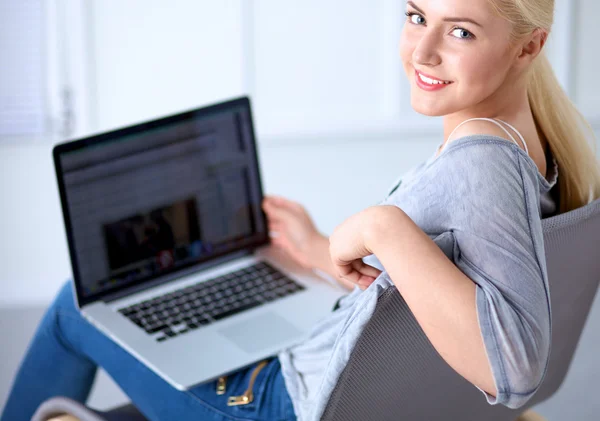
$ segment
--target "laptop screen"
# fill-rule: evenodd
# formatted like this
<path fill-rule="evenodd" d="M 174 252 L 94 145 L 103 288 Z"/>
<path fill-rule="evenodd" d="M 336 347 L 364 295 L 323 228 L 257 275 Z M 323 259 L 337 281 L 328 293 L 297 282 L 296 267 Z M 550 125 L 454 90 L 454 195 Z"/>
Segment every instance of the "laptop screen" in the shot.
<path fill-rule="evenodd" d="M 268 241 L 265 217 L 260 205 L 263 198 L 249 99 L 241 99 L 195 110 L 57 146 L 54 155 L 77 292 L 80 305 L 102 297 L 106 294 L 188 268 L 238 250 L 264 244 Z"/>

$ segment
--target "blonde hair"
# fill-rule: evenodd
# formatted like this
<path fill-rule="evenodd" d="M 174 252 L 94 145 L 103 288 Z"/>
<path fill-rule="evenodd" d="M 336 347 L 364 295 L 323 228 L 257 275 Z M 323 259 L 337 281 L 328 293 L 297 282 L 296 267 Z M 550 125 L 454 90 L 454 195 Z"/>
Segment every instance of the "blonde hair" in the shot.
<path fill-rule="evenodd" d="M 596 146 L 594 134 L 590 125 L 570 100 L 560 85 L 543 50 L 531 65 L 528 74 L 528 96 L 536 125 L 546 138 L 559 167 L 558 186 L 560 194 L 559 213 L 566 212 L 582 206 L 600 197 L 600 166 L 596 157 Z M 512 41 L 516 41 L 538 28 L 542 28 L 549 33 L 552 27 L 554 11 L 554 0 L 489 0 L 496 13 L 513 24 Z"/>

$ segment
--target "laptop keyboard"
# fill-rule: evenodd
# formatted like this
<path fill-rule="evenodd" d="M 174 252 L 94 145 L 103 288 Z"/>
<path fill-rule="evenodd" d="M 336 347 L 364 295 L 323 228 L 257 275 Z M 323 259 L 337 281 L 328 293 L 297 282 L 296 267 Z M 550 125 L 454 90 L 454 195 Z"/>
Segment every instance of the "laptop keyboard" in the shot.
<path fill-rule="evenodd" d="M 259 263 L 173 292 L 120 309 L 119 312 L 150 334 L 157 334 L 156 341 L 163 341 L 233 315 L 305 289 L 266 262 Z"/>

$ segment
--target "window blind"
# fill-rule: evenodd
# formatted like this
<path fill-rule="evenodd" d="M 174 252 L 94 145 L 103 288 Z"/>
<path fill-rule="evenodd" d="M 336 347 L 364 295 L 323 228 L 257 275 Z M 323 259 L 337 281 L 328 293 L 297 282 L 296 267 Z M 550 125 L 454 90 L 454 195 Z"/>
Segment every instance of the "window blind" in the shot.
<path fill-rule="evenodd" d="M 0 0 L 0 137 L 19 135 L 35 135 L 44 133 L 46 124 L 46 69 L 45 25 L 43 0 Z"/>

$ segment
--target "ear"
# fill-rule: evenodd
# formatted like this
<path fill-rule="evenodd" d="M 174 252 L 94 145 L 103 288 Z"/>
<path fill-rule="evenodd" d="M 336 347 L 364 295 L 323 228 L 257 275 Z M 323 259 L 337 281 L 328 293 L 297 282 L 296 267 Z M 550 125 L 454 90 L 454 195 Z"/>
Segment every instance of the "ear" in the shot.
<path fill-rule="evenodd" d="M 525 38 L 520 51 L 517 58 L 518 62 L 522 65 L 526 66 L 534 60 L 539 54 L 542 50 L 546 42 L 548 36 L 548 32 L 541 28 L 536 28 L 529 36 Z"/>

